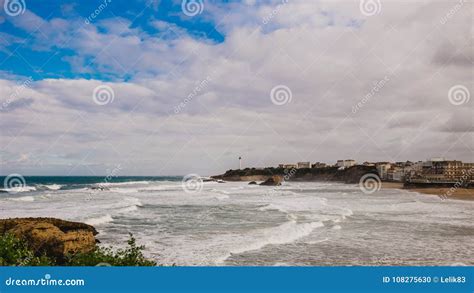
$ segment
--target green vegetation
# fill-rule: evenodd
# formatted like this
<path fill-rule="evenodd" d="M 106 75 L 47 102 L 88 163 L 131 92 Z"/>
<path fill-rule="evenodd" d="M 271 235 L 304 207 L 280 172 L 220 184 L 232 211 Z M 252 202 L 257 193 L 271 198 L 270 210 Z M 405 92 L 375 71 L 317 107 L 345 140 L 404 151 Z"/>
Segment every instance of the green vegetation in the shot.
<path fill-rule="evenodd" d="M 58 262 L 55 258 L 44 255 L 40 256 L 35 255 L 27 246 L 26 242 L 20 240 L 9 234 L 0 236 L 0 266 L 52 266 L 56 265 L 69 266 L 157 266 L 156 262 L 146 259 L 143 254 L 144 246 L 137 246 L 135 238 L 130 233 L 130 238 L 127 243 L 127 248 L 115 250 L 110 247 L 101 247 L 97 246 L 93 251 L 74 255 L 69 255 L 65 261 Z"/>
<path fill-rule="evenodd" d="M 124 249 L 113 250 L 111 247 L 98 247 L 93 251 L 88 253 L 75 255 L 70 257 L 67 262 L 67 265 L 74 266 L 124 266 L 157 266 L 156 262 L 146 259 L 142 252 L 145 247 L 136 245 L 136 241 L 132 234 L 130 234 L 130 238 L 127 243 L 129 245 Z"/>
<path fill-rule="evenodd" d="M 223 175 L 212 176 L 213 178 L 227 180 L 225 179 L 236 180 L 236 177 L 243 176 L 275 176 L 273 175 L 285 176 L 286 181 L 290 180 L 318 181 L 335 181 L 349 183 L 358 183 L 362 176 L 368 173 L 378 174 L 375 166 L 357 165 L 342 169 L 334 166 L 329 166 L 321 168 L 311 168 L 289 169 L 271 167 L 260 169 L 252 168 L 248 168 L 236 170 L 227 170 Z"/>
<path fill-rule="evenodd" d="M 20 240 L 16 238 L 11 234 L 7 234 L 0 237 L 0 266 L 49 266 L 55 263 L 49 258 L 45 256 L 35 256 L 33 252 L 29 250 L 25 242 Z"/>

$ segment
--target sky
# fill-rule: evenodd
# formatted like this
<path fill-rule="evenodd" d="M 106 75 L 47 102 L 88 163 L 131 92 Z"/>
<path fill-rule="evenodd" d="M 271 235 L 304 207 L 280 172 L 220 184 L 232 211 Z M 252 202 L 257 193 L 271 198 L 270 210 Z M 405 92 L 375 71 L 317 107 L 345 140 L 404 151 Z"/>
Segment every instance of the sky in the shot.
<path fill-rule="evenodd" d="M 261 167 L 303 161 L 334 163 L 339 159 L 354 159 L 358 161 L 415 161 L 438 157 L 474 162 L 474 41 L 473 24 L 474 5 L 472 1 L 401 1 L 379 0 L 324 1 L 268 0 L 262 1 L 136 0 L 64 1 L 0 0 L 0 173 L 30 175 L 106 175 L 118 169 L 121 175 L 211 175 L 238 168 L 241 155 L 243 167 Z"/>

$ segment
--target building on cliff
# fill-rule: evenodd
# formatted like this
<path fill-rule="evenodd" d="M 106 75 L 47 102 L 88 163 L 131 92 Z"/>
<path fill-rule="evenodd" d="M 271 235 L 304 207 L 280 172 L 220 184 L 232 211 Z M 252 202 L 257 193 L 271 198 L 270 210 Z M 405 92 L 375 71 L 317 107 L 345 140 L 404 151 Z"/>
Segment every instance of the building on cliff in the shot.
<path fill-rule="evenodd" d="M 288 169 L 295 169 L 310 168 L 312 167 L 310 162 L 299 162 L 296 164 L 279 164 L 278 166 L 279 168 Z"/>
<path fill-rule="evenodd" d="M 298 162 L 297 164 L 297 168 L 299 169 L 306 168 L 311 168 L 311 163 L 309 162 Z"/>
<path fill-rule="evenodd" d="M 343 167 L 345 168 L 350 167 L 356 165 L 356 161 L 351 159 L 346 159 L 348 160 L 337 160 L 336 166 L 339 167 Z"/>
<path fill-rule="evenodd" d="M 327 164 L 325 163 L 317 162 L 313 164 L 310 166 L 313 168 L 326 168 L 327 166 Z"/>
<path fill-rule="evenodd" d="M 279 168 L 288 169 L 297 169 L 298 167 L 298 165 L 296 164 L 279 164 L 278 166 Z"/>

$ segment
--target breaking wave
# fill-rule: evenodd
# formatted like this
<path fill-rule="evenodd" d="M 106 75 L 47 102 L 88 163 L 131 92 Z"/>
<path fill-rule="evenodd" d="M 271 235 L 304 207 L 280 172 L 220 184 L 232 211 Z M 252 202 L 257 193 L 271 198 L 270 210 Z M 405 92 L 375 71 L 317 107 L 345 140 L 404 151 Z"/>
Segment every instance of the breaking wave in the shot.
<path fill-rule="evenodd" d="M 97 225 L 105 224 L 113 221 L 113 219 L 111 215 L 110 214 L 106 214 L 106 215 L 98 217 L 86 219 L 84 222 L 87 224 L 94 226 Z"/>
<path fill-rule="evenodd" d="M 226 256 L 218 261 L 223 262 L 234 254 L 238 254 L 250 251 L 258 250 L 268 245 L 278 245 L 291 243 L 296 241 L 299 239 L 309 235 L 317 228 L 324 227 L 323 223 L 318 221 L 316 222 L 302 223 L 298 224 L 294 219 L 273 228 L 268 228 L 252 233 L 252 239 L 257 239 L 255 242 L 232 248 L 227 256 Z"/>

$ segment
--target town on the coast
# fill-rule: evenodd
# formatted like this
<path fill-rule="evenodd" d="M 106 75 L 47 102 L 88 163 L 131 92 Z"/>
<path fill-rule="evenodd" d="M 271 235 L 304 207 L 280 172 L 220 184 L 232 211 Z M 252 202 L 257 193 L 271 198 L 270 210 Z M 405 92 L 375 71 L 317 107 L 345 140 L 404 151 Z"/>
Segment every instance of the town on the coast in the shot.
<path fill-rule="evenodd" d="M 357 163 L 354 159 L 339 160 L 334 164 L 328 164 L 320 162 L 313 163 L 309 162 L 299 162 L 295 164 L 279 164 L 277 167 L 287 169 L 300 169 L 309 168 L 313 169 L 333 167 L 337 167 L 341 170 L 359 165 L 375 167 L 381 180 L 388 181 L 418 184 L 450 185 L 455 184 L 460 184 L 467 187 L 474 185 L 474 163 L 466 163 L 459 160 L 448 160 L 444 158 L 432 158 L 428 160 L 413 162 L 412 161 L 398 162 L 369 162 Z"/>

